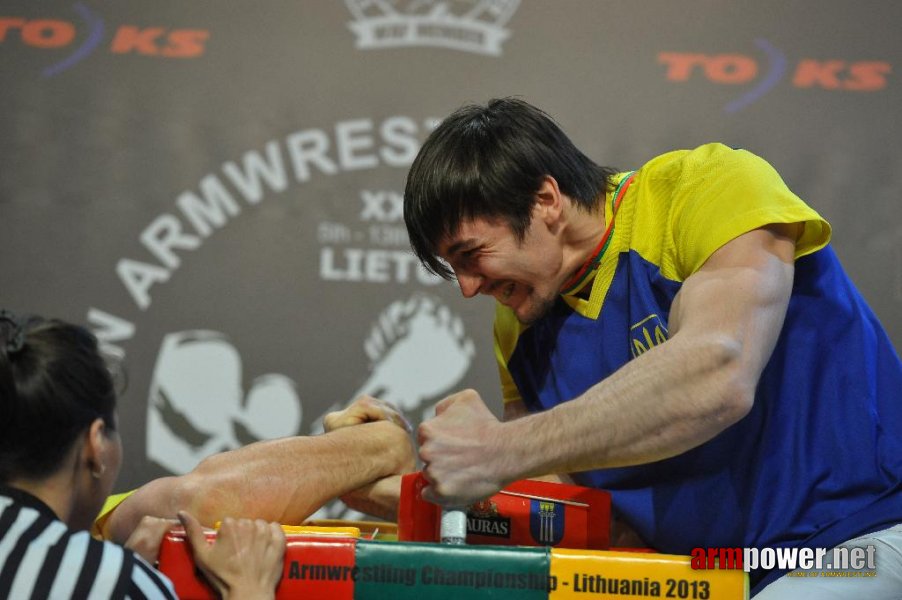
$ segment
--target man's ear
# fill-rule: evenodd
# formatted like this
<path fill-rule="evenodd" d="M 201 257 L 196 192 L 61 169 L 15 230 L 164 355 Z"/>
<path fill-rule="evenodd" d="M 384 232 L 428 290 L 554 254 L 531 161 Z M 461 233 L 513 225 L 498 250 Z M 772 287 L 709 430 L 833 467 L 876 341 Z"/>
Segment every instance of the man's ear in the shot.
<path fill-rule="evenodd" d="M 538 211 L 537 216 L 543 220 L 547 225 L 551 226 L 557 223 L 560 218 L 563 211 L 563 197 L 556 181 L 553 177 L 545 174 L 536 193 L 536 201 L 534 210 Z"/>

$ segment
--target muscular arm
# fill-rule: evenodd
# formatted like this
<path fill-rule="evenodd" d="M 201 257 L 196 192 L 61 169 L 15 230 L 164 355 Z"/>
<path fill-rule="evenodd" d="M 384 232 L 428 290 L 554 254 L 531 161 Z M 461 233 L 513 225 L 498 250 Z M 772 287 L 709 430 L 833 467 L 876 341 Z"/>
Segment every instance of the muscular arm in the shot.
<path fill-rule="evenodd" d="M 636 358 L 579 397 L 550 410 L 501 423 L 493 419 L 473 391 L 448 398 L 436 409 L 440 416 L 420 427 L 421 458 L 428 463 L 427 476 L 436 483 L 433 497 L 446 505 L 485 497 L 510 481 L 537 475 L 640 464 L 674 456 L 707 441 L 743 417 L 751 408 L 758 378 L 773 349 L 781 329 L 792 286 L 796 225 L 761 228 L 736 238 L 715 252 L 700 270 L 686 279 L 672 306 L 669 319 L 671 339 Z M 489 441 L 481 449 L 469 443 L 475 436 Z"/>
<path fill-rule="evenodd" d="M 319 436 L 285 438 L 260 442 L 209 457 L 187 475 L 157 479 L 145 485 L 125 500 L 111 515 L 104 528 L 104 537 L 122 543 L 144 515 L 174 518 L 181 509 L 196 516 L 203 525 L 210 526 L 227 516 L 255 518 L 287 524 L 300 523 L 327 501 L 377 480 L 413 469 L 413 455 L 408 435 L 403 429 L 388 421 L 378 421 L 341 429 Z"/>
<path fill-rule="evenodd" d="M 503 409 L 503 420 L 507 422 L 529 415 L 529 411 L 521 400 L 506 402 Z M 529 479 L 548 482 L 574 485 L 575 483 L 569 474 L 563 473 L 551 473 L 540 475 L 531 476 Z"/>

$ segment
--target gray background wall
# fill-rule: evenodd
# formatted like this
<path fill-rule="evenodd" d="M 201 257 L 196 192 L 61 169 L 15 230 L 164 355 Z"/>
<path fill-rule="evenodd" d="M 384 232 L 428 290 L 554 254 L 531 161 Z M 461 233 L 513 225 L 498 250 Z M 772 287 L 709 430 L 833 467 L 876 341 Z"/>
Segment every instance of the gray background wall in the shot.
<path fill-rule="evenodd" d="M 321 414 L 365 391 L 393 399 L 418 421 L 444 393 L 467 385 L 479 389 L 491 403 L 499 400 L 491 347 L 491 301 L 464 302 L 453 285 L 427 278 L 409 254 L 399 204 L 407 167 L 434 122 L 465 102 L 517 94 L 550 112 L 595 161 L 627 170 L 664 151 L 717 140 L 758 153 L 775 165 L 793 189 L 832 222 L 837 252 L 899 347 L 902 336 L 902 220 L 897 206 L 902 189 L 899 74 L 902 4 L 870 1 L 558 0 L 210 2 L 4 1 L 0 3 L 0 306 L 85 322 L 127 363 L 129 383 L 120 406 L 126 461 L 119 487 L 127 488 L 162 474 L 188 470 L 205 454 L 267 437 L 315 431 Z"/>

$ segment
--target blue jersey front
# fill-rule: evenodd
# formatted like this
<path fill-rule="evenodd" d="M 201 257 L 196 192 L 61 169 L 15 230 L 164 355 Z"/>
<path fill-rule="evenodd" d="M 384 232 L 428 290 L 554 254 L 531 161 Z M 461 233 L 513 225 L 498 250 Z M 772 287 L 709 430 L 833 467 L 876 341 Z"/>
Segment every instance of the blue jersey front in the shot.
<path fill-rule="evenodd" d="M 510 309 L 498 304 L 495 326 L 496 350 L 505 402 L 522 401 L 530 411 L 542 411 L 576 398 L 637 356 L 667 342 L 671 307 L 685 280 L 695 274 L 717 249 L 744 233 L 775 223 L 798 223 L 794 283 L 783 327 L 773 352 L 762 373 L 750 413 L 706 443 L 674 457 L 648 464 L 572 474 L 579 483 L 611 491 L 616 510 L 658 551 L 686 554 L 696 547 L 830 547 L 861 534 L 902 523 L 902 364 L 879 323 L 843 270 L 829 243 L 830 226 L 788 189 L 770 165 L 749 153 L 714 144 L 660 156 L 639 169 L 616 217 L 612 248 L 599 264 L 588 298 L 559 297 L 551 311 L 529 327 L 519 324 Z M 596 435 L 608 436 L 602 425 Z"/>
<path fill-rule="evenodd" d="M 576 482 L 612 491 L 615 507 L 640 534 L 659 551 L 686 554 L 696 547 L 830 547 L 852 537 L 902 521 L 902 368 L 889 340 L 841 268 L 830 247 L 797 260 L 795 282 L 783 331 L 761 378 L 751 413 L 710 441 L 673 458 L 639 466 L 575 473 Z M 640 353 L 666 339 L 669 308 L 681 284 L 661 277 L 658 267 L 632 252 L 622 254 L 601 312 L 596 320 L 578 314 L 561 299 L 550 314 L 522 333 L 507 367 L 527 407 L 538 412 L 576 397 Z"/>

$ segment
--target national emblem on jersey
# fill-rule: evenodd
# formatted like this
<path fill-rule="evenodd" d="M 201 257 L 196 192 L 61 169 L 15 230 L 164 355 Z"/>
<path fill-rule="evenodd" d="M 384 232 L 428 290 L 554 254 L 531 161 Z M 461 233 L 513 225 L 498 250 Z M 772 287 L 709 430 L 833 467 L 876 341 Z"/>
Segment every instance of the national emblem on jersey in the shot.
<path fill-rule="evenodd" d="M 659 345 L 668 339 L 668 331 L 666 325 L 658 314 L 652 314 L 630 326 L 630 346 L 632 357 L 635 358 L 653 347 Z"/>

